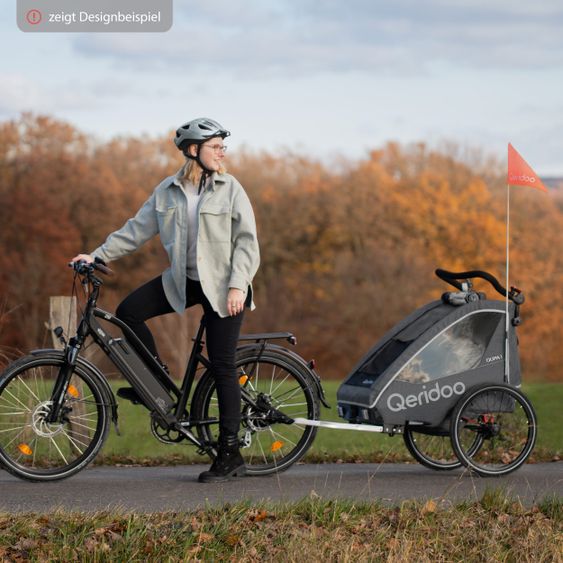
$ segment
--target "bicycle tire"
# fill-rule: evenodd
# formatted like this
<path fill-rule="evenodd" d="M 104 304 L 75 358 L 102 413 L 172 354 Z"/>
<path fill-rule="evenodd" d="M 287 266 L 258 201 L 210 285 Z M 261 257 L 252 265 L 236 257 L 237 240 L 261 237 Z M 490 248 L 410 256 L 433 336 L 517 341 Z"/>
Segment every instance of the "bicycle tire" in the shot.
<path fill-rule="evenodd" d="M 424 431 L 418 426 L 412 426 L 407 424 L 404 430 L 403 439 L 406 447 L 411 454 L 419 463 L 428 468 L 439 471 L 446 471 L 456 469 L 463 465 L 453 450 L 449 432 L 438 432 Z M 473 455 L 479 448 L 482 441 L 477 435 L 473 441 L 471 446 L 468 450 Z"/>
<path fill-rule="evenodd" d="M 64 360 L 55 350 L 23 357 L 9 365 L 0 377 L 0 461 L 6 470 L 17 477 L 32 481 L 52 481 L 70 477 L 85 468 L 94 458 L 102 446 L 108 434 L 111 420 L 110 402 L 102 383 L 98 381 L 99 377 L 83 366 L 75 365 L 63 406 L 65 410 L 64 420 L 51 424 L 44 420 L 56 376 Z"/>
<path fill-rule="evenodd" d="M 298 367 L 290 356 L 277 349 L 273 350 L 259 346 L 250 348 L 247 346 L 237 353 L 236 362 L 240 382 L 255 399 L 262 392 L 277 410 L 290 418 L 301 417 L 318 420 L 320 408 L 315 385 L 310 375 Z M 239 435 L 243 444 L 241 451 L 249 475 L 265 475 L 286 470 L 304 456 L 315 439 L 317 427 L 280 423 L 272 423 L 262 418 L 264 412 L 259 412 L 243 399 L 241 406 L 241 429 Z M 207 443 L 216 443 L 218 436 L 218 409 L 216 398 L 214 377 L 207 370 L 202 376 L 195 391 L 191 411 L 193 420 L 214 420 L 214 423 L 196 426 L 196 430 L 201 440 Z M 270 370 L 269 380 L 259 373 Z M 283 403 L 291 398 L 292 403 Z"/>
<path fill-rule="evenodd" d="M 461 462 L 470 470 L 482 476 L 498 476 L 505 475 L 517 469 L 527 460 L 533 449 L 537 436 L 537 421 L 535 412 L 530 402 L 520 390 L 505 384 L 486 384 L 470 390 L 458 402 L 452 415 L 451 434 L 452 446 Z M 483 443 L 476 454 L 469 455 L 464 446 L 466 434 L 479 434 L 483 439 Z"/>

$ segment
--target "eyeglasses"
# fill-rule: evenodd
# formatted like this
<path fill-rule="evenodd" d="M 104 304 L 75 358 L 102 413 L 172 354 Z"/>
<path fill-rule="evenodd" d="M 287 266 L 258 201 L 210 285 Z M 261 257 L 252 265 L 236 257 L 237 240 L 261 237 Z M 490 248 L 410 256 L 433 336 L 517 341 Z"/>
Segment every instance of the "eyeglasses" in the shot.
<path fill-rule="evenodd" d="M 211 149 L 216 153 L 221 152 L 225 153 L 227 150 L 227 146 L 225 145 L 215 144 L 211 145 L 207 144 L 203 144 L 202 146 L 207 147 Z"/>

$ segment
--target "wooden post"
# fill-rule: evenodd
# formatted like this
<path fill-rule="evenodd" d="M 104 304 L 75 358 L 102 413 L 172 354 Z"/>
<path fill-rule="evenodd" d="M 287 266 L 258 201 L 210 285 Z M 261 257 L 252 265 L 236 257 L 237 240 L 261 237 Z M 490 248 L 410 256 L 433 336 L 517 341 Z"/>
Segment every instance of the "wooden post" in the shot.
<path fill-rule="evenodd" d="M 53 331 L 57 326 L 61 326 L 67 339 L 76 333 L 77 325 L 77 306 L 76 297 L 58 296 L 52 296 L 50 299 L 50 309 L 49 326 L 53 341 L 53 348 L 63 350 L 63 345 L 55 335 Z"/>
<path fill-rule="evenodd" d="M 64 332 L 63 333 L 67 341 L 76 334 L 77 326 L 77 302 L 76 297 L 58 296 L 50 296 L 50 307 L 49 326 L 53 340 L 53 347 L 59 350 L 63 350 L 63 345 L 56 336 L 53 331 L 57 326 L 61 326 Z M 69 432 L 71 438 L 75 439 L 78 443 L 83 444 L 85 440 L 85 432 L 87 432 L 83 425 L 79 425 L 73 422 L 73 418 L 86 415 L 85 404 L 80 400 L 84 398 L 84 392 L 82 380 L 73 375 L 70 382 L 73 386 L 71 398 L 72 404 L 72 412 L 70 413 Z M 73 441 L 69 439 L 71 449 L 75 454 L 79 454 L 80 452 Z"/>

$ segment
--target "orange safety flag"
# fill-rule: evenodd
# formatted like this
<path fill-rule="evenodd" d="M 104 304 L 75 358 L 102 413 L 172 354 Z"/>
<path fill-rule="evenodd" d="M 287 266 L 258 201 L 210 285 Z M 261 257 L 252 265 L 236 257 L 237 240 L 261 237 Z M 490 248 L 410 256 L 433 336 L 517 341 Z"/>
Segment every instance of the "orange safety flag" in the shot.
<path fill-rule="evenodd" d="M 539 189 L 546 192 L 548 191 L 532 168 L 527 163 L 510 143 L 508 145 L 508 164 L 507 183 L 513 186 L 517 185 L 530 187 Z"/>

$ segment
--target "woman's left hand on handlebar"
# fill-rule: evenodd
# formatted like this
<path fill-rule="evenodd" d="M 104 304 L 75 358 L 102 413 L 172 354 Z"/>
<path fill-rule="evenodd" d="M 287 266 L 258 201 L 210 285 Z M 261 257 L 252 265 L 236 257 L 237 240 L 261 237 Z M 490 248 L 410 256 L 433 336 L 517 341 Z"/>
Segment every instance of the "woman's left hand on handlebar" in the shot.
<path fill-rule="evenodd" d="M 82 260 L 89 264 L 94 262 L 94 258 L 91 255 L 87 254 L 80 254 L 72 258 L 71 262 L 78 262 Z"/>

